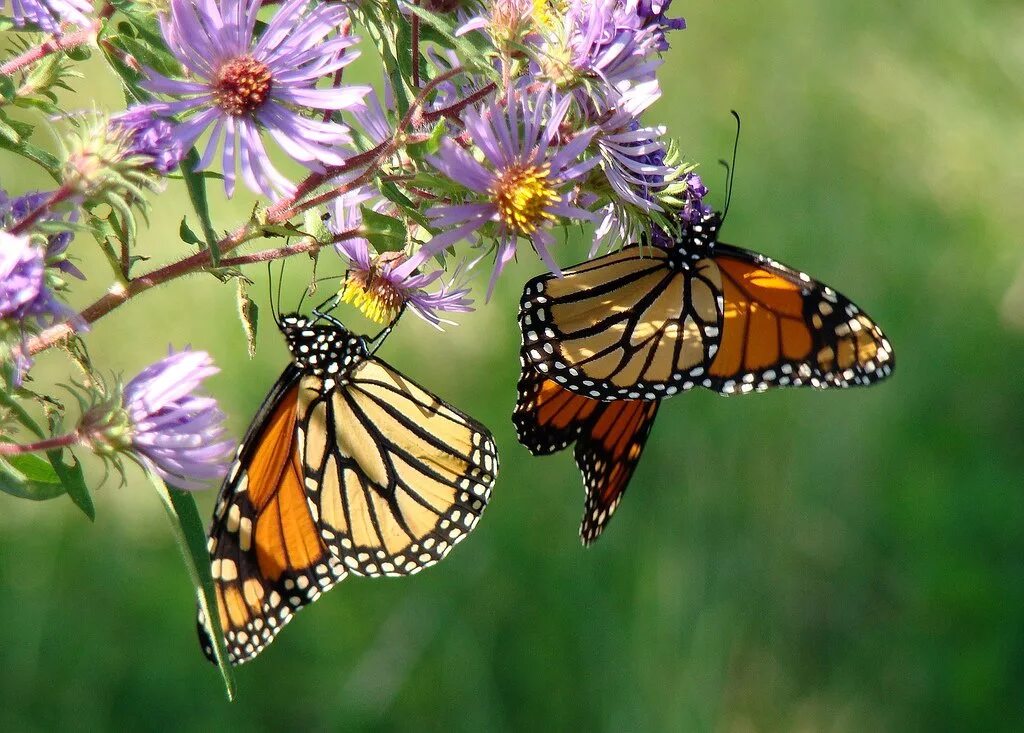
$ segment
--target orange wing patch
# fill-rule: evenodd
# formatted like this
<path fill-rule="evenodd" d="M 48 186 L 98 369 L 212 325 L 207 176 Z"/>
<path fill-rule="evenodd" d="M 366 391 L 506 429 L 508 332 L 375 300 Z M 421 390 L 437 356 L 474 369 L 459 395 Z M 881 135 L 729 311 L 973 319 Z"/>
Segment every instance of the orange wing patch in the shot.
<path fill-rule="evenodd" d="M 605 402 L 580 396 L 535 372 L 525 360 L 519 386 L 519 396 L 513 417 L 519 440 L 534 455 L 549 454 L 565 448 L 575 440 L 574 457 L 583 476 L 586 495 L 585 509 L 579 535 L 587 546 L 599 536 L 619 504 L 638 463 L 658 409 L 659 401 L 624 400 Z"/>
<path fill-rule="evenodd" d="M 208 543 L 218 611 L 231 664 L 242 664 L 260 653 L 299 609 L 315 600 L 346 575 L 343 565 L 329 553 L 320 536 L 319 522 L 312 514 L 306 498 L 298 452 L 296 422 L 298 385 L 278 383 L 267 399 L 243 443 L 241 453 L 221 491 Z M 213 645 L 201 610 L 198 627 L 202 648 L 209 659 L 214 662 Z"/>
<path fill-rule="evenodd" d="M 761 391 L 773 386 L 844 387 L 869 384 L 888 377 L 895 365 L 891 345 L 875 322 L 842 294 L 802 273 L 760 255 L 728 245 L 718 244 L 714 260 L 721 274 L 724 304 L 720 347 L 701 385 L 725 394 Z"/>

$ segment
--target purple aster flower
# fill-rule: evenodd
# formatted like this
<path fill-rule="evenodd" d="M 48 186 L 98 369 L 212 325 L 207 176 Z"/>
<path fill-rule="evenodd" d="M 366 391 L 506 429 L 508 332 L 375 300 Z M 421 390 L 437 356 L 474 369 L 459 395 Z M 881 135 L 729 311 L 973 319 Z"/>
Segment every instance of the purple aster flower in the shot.
<path fill-rule="evenodd" d="M 623 202 L 637 207 L 645 211 L 660 211 L 661 207 L 653 201 L 652 190 L 663 186 L 665 181 L 673 172 L 673 168 L 665 165 L 666 149 L 661 137 L 665 132 L 665 127 L 643 127 L 638 120 L 639 113 L 649 104 L 646 91 L 640 93 L 644 98 L 639 109 L 634 105 L 637 95 L 630 94 L 623 98 L 615 112 L 607 116 L 600 126 L 596 141 L 602 157 L 602 167 L 611 186 Z"/>
<path fill-rule="evenodd" d="M 48 33 L 59 33 L 62 21 L 82 26 L 89 25 L 93 11 L 93 3 L 88 0 L 0 0 L 0 10 L 13 16 L 14 25 L 20 28 L 26 25 L 33 25 Z M 9 2 L 10 10 L 5 9 Z"/>
<path fill-rule="evenodd" d="M 14 199 L 9 198 L 4 191 L 0 189 L 0 226 L 9 226 L 23 219 L 41 206 L 51 197 L 48 192 L 31 192 Z M 47 235 L 47 244 L 45 252 L 45 261 L 47 266 L 55 268 L 67 275 L 83 280 L 85 276 L 68 258 L 66 252 L 73 238 L 73 231 L 64 231 Z M 41 221 L 60 221 L 59 217 L 53 213 L 49 213 Z M 72 213 L 69 219 L 73 222 L 77 220 L 77 213 Z"/>
<path fill-rule="evenodd" d="M 573 82 L 579 77 L 599 80 L 600 86 L 593 91 L 596 98 L 605 107 L 610 96 L 614 99 L 615 91 L 621 94 L 638 85 L 654 81 L 656 69 L 663 62 L 656 56 L 663 35 L 658 26 L 650 25 L 638 13 L 637 0 L 572 0 L 565 15 L 564 29 L 560 36 L 549 41 L 546 51 L 550 60 L 542 63 L 550 77 L 561 82 Z"/>
<path fill-rule="evenodd" d="M 684 177 L 682 181 L 685 185 L 682 195 L 684 205 L 678 217 L 688 223 L 695 223 L 713 212 L 712 207 L 703 203 L 703 199 L 709 191 L 704 185 L 700 176 L 690 171 Z"/>
<path fill-rule="evenodd" d="M 139 105 L 112 117 L 109 122 L 113 128 L 121 130 L 128 138 L 126 155 L 130 157 L 138 156 L 146 160 L 147 165 L 160 175 L 165 176 L 178 167 L 185 154 L 182 144 L 174 135 L 174 127 L 169 121 L 155 116 L 155 109 L 153 105 Z"/>
<path fill-rule="evenodd" d="M 131 424 L 130 439 L 132 448 L 148 466 L 174 487 L 186 489 L 203 488 L 205 482 L 223 477 L 234 445 L 225 439 L 224 416 L 213 398 L 193 393 L 204 379 L 218 371 L 207 352 L 186 350 L 169 356 L 143 370 L 123 388 L 123 405 Z"/>
<path fill-rule="evenodd" d="M 657 50 L 662 52 L 668 49 L 669 45 L 665 36 L 668 31 L 686 29 L 685 18 L 667 18 L 666 14 L 672 0 L 638 0 L 637 7 L 637 12 L 645 26 L 654 27 L 660 32 L 660 36 Z"/>
<path fill-rule="evenodd" d="M 31 244 L 29 236 L 16 236 L 0 230 L 0 318 L 5 319 L 12 318 L 20 320 L 29 306 L 38 299 L 44 288 L 44 276 L 45 270 L 43 250 Z"/>
<path fill-rule="evenodd" d="M 470 312 L 472 300 L 467 297 L 470 290 L 455 285 L 457 276 L 444 283 L 441 270 L 419 274 L 403 252 L 386 252 L 378 254 L 365 238 L 350 238 L 335 244 L 336 250 L 349 261 L 349 269 L 339 293 L 342 301 L 351 303 L 370 319 L 380 323 L 391 323 L 405 306 L 432 325 L 439 328 L 442 323 L 454 323 L 438 315 L 443 312 Z M 328 225 L 336 235 L 355 229 L 362 224 L 360 205 L 374 197 L 370 187 L 361 187 L 334 200 L 331 206 L 332 216 Z M 440 286 L 434 290 L 427 290 L 436 284 Z"/>
<path fill-rule="evenodd" d="M 464 203 L 434 207 L 427 212 L 435 224 L 448 230 L 434 237 L 415 254 L 410 261 L 415 267 L 493 222 L 497 243 L 496 262 L 488 290 L 489 299 L 501 270 L 514 257 L 519 237 L 530 239 L 534 248 L 552 272 L 561 273 L 548 250 L 554 239 L 548 230 L 559 217 L 594 221 L 594 215 L 576 205 L 568 189 L 574 181 L 596 165 L 600 157 L 579 160 L 598 129 L 590 128 L 577 132 L 569 142 L 558 148 L 555 141 L 572 99 L 567 96 L 558 101 L 548 89 L 535 98 L 525 95 L 518 101 L 511 90 L 504 106 L 491 106 L 468 112 L 464 116 L 465 129 L 486 160 L 487 165 L 481 164 L 469 153 L 451 140 L 442 141 L 438 156 L 430 156 L 429 161 L 437 170 L 475 194 Z"/>
<path fill-rule="evenodd" d="M 16 236 L 0 230 L 0 318 L 21 322 L 33 319 L 40 327 L 50 323 L 76 317 L 75 312 L 58 299 L 48 286 L 46 268 L 47 250 L 33 244 L 28 236 Z"/>
<path fill-rule="evenodd" d="M 347 155 L 343 147 L 351 142 L 347 126 L 302 115 L 301 110 L 338 111 L 360 106 L 369 86 L 317 87 L 318 80 L 350 64 L 359 54 L 351 48 L 360 39 L 349 35 L 329 37 L 349 17 L 343 3 L 312 3 L 308 0 L 288 0 L 276 12 L 258 39 L 253 35 L 261 0 L 202 0 L 171 0 L 171 16 L 161 18 L 161 28 L 169 48 L 191 76 L 190 80 L 172 80 L 151 71 L 145 89 L 175 97 L 179 100 L 156 105 L 162 115 L 182 115 L 183 121 L 175 128 L 175 137 L 186 150 L 211 126 L 212 132 L 197 169 L 206 169 L 211 163 L 223 138 L 222 165 L 227 195 L 234 193 L 237 166 L 248 187 L 269 197 L 294 191 L 294 185 L 272 165 L 261 137 L 265 130 L 291 158 L 314 170 L 343 163 Z"/>
<path fill-rule="evenodd" d="M 362 130 L 374 145 L 378 145 L 391 138 L 393 133 L 391 124 L 388 120 L 384 110 L 375 92 L 370 92 L 366 98 L 362 107 L 353 108 L 351 112 Z M 385 99 L 390 110 L 390 99 L 386 95 Z"/>

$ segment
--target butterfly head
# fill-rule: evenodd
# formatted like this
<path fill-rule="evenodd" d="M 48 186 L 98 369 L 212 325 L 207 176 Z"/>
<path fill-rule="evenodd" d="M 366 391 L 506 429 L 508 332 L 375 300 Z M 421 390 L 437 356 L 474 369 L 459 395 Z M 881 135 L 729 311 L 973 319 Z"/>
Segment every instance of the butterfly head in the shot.
<path fill-rule="evenodd" d="M 279 325 L 296 365 L 307 372 L 318 376 L 331 377 L 347 372 L 368 355 L 364 340 L 347 329 L 333 317 L 325 321 L 321 318 L 313 319 L 296 313 L 282 315 Z"/>
<path fill-rule="evenodd" d="M 655 227 L 652 243 L 670 252 L 670 259 L 674 266 L 685 269 L 694 261 L 704 259 L 711 255 L 717 241 L 722 222 L 722 214 L 708 209 L 707 213 L 700 213 L 691 220 L 680 216 L 677 231 L 673 234 Z"/>

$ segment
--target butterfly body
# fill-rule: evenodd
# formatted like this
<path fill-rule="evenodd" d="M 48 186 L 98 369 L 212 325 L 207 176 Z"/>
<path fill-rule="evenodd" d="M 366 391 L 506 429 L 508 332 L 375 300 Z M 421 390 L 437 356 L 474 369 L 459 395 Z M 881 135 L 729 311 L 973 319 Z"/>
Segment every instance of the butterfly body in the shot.
<path fill-rule="evenodd" d="M 331 317 L 288 314 L 278 323 L 293 358 L 269 393 L 246 434 L 218 497 L 208 542 L 219 615 L 231 663 L 240 664 L 258 655 L 300 608 L 311 603 L 351 573 L 370 577 L 411 575 L 438 562 L 474 528 L 490 496 L 498 467 L 496 447 L 489 430 L 374 356 L 365 342 Z M 200 644 L 209 659 L 214 657 L 206 616 L 199 611 Z"/>

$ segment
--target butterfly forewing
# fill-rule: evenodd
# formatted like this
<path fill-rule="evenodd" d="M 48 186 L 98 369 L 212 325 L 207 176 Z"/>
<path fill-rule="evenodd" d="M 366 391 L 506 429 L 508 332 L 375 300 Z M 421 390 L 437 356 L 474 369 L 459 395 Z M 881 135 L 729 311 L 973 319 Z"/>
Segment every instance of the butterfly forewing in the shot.
<path fill-rule="evenodd" d="M 546 275 L 527 282 L 520 307 L 520 324 L 523 334 L 525 355 L 532 367 L 571 391 L 594 399 L 658 399 L 694 386 L 718 348 L 722 310 L 721 285 L 716 266 L 707 260 L 673 264 L 665 250 L 633 246 L 564 271 L 562 278 Z"/>
<path fill-rule="evenodd" d="M 251 659 L 261 652 L 299 609 L 316 599 L 346 575 L 343 565 L 331 555 L 321 537 L 320 527 L 308 509 L 298 454 L 297 412 L 299 403 L 299 371 L 291 366 L 271 391 L 241 445 L 240 452 L 222 488 L 208 540 L 218 613 L 224 633 L 229 662 L 236 665 Z M 213 647 L 205 616 L 200 609 L 198 627 L 202 649 L 208 658 L 214 662 Z"/>
<path fill-rule="evenodd" d="M 305 433 L 303 460 L 308 498 L 320 520 L 322 535 L 331 552 L 353 573 L 371 576 L 412 574 L 439 561 L 474 528 L 490 496 L 498 467 L 496 446 L 489 431 L 475 420 L 447 404 L 378 359 L 369 358 L 354 367 L 345 381 L 329 389 L 316 377 L 304 378 L 299 420 Z"/>
<path fill-rule="evenodd" d="M 758 391 L 774 386 L 844 387 L 871 384 L 887 377 L 894 367 L 893 350 L 887 338 L 871 318 L 842 294 L 804 274 L 761 255 L 731 245 L 717 244 L 715 262 L 721 274 L 725 304 L 722 342 L 718 354 L 710 366 L 704 386 L 726 394 Z"/>

